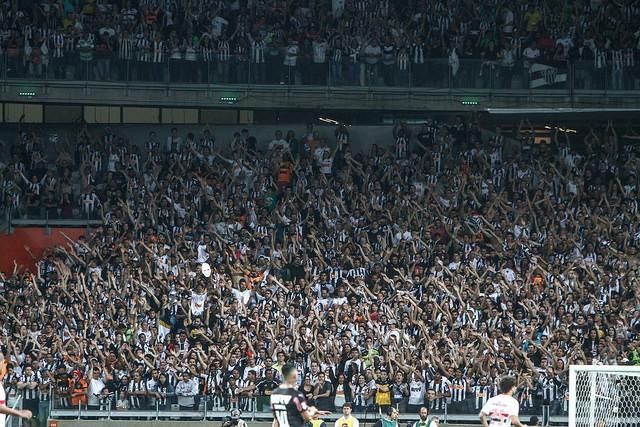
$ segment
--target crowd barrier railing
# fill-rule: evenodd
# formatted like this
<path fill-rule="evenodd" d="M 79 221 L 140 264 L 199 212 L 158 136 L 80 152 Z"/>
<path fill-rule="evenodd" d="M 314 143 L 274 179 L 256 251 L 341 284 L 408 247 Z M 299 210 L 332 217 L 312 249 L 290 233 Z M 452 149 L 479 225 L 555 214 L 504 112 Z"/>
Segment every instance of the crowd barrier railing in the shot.
<path fill-rule="evenodd" d="M 399 56 L 391 61 L 363 58 L 357 62 L 343 56 L 339 61 L 328 56 L 321 60 L 300 54 L 295 61 L 288 61 L 280 55 L 265 55 L 259 63 L 249 55 L 211 55 L 198 54 L 174 56 L 166 54 L 156 56 L 142 52 L 131 52 L 125 59 L 114 53 L 102 55 L 95 52 L 85 55 L 78 52 L 65 52 L 65 56 L 57 58 L 51 54 L 35 63 L 29 60 L 19 48 L 0 54 L 0 77 L 7 81 L 30 79 L 48 81 L 105 82 L 175 84 L 255 85 L 280 85 L 342 87 L 379 87 L 439 89 L 455 90 L 460 89 L 488 90 L 492 91 L 521 90 L 531 91 L 544 90 L 570 93 L 576 90 L 627 91 L 640 89 L 640 74 L 635 65 L 624 66 L 618 63 L 597 64 L 593 61 L 578 61 L 558 60 L 546 62 L 531 62 L 521 58 L 511 61 L 474 59 L 451 57 L 415 59 L 410 56 Z"/>

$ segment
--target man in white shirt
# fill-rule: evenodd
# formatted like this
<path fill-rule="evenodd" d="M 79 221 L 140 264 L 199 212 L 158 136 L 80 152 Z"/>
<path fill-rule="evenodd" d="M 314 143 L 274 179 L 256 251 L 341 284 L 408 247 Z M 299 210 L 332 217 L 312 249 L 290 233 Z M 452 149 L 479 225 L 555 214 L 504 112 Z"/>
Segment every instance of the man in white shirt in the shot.
<path fill-rule="evenodd" d="M 147 379 L 146 384 L 148 396 L 148 401 L 147 403 L 149 408 L 155 409 L 156 405 L 156 401 L 159 395 L 158 394 L 159 371 L 156 369 L 151 370 L 151 377 Z"/>
<path fill-rule="evenodd" d="M 276 150 L 289 151 L 289 144 L 283 137 L 282 131 L 278 130 L 275 133 L 275 138 L 269 143 L 269 147 L 268 147 L 270 151 Z"/>
<path fill-rule="evenodd" d="M 502 14 L 503 20 L 502 29 L 503 33 L 507 35 L 511 35 L 513 31 L 514 21 L 514 14 L 512 10 L 507 6 L 503 8 Z"/>
<path fill-rule="evenodd" d="M 408 403 L 408 412 L 411 414 L 421 411 L 425 401 L 426 391 L 426 384 L 424 380 L 420 376 L 419 372 L 416 372 L 411 375 L 411 379 L 409 383 L 409 391 L 410 393 Z"/>
<path fill-rule="evenodd" d="M 286 49 L 283 64 L 285 68 L 285 72 L 284 76 L 283 76 L 288 84 L 295 84 L 296 80 L 296 72 L 297 58 L 299 51 L 298 41 L 291 39 Z M 281 85 L 285 83 L 285 81 L 281 81 Z"/>
<path fill-rule="evenodd" d="M 99 368 L 94 367 L 92 371 L 92 377 L 89 382 L 88 387 L 87 406 L 88 404 L 89 409 L 93 409 L 96 410 L 100 408 L 100 397 L 103 390 L 106 387 L 102 378 L 101 373 Z"/>
<path fill-rule="evenodd" d="M 327 145 L 325 140 L 321 140 L 318 146 L 314 151 L 313 154 L 314 158 L 317 163 L 320 163 L 326 153 L 330 153 L 332 151 L 331 150 Z"/>
<path fill-rule="evenodd" d="M 327 42 L 323 39 L 322 39 L 312 41 L 313 62 L 314 66 L 314 79 L 313 83 L 320 85 L 326 85 L 326 62 Z"/>
<path fill-rule="evenodd" d="M 382 50 L 380 45 L 377 39 L 373 39 L 373 40 L 366 44 L 363 51 L 363 55 L 365 64 L 365 84 L 370 84 L 375 82 L 378 76 L 378 72 L 379 62 L 382 56 Z"/>
<path fill-rule="evenodd" d="M 511 268 L 511 264 L 507 264 L 501 271 L 502 275 L 506 281 L 510 284 L 511 284 L 516 280 L 516 276 L 515 271 Z"/>
<path fill-rule="evenodd" d="M 512 425 L 519 427 L 528 427 L 521 423 L 518 417 L 519 411 L 519 403 L 513 396 L 516 390 L 516 378 L 512 376 L 505 376 L 500 379 L 499 386 L 500 394 L 488 400 L 481 410 L 479 415 L 481 423 L 483 427 L 508 427 Z"/>
<path fill-rule="evenodd" d="M 179 406 L 181 410 L 190 410 L 194 408 L 195 404 L 195 397 L 198 393 L 198 388 L 197 383 L 192 380 L 192 377 L 190 371 L 185 371 L 181 379 L 178 383 L 176 387 L 176 394 L 178 401 Z"/>
<path fill-rule="evenodd" d="M 171 134 L 167 138 L 165 148 L 166 152 L 171 153 L 176 153 L 180 152 L 181 147 L 182 143 L 182 138 L 178 134 L 178 130 L 175 126 L 171 130 Z"/>
<path fill-rule="evenodd" d="M 535 41 L 532 41 L 530 45 L 524 49 L 522 54 L 524 59 L 524 67 L 528 70 L 533 63 L 537 62 L 537 61 L 541 54 L 539 50 Z"/>
<path fill-rule="evenodd" d="M 245 279 L 240 279 L 238 286 L 239 286 L 239 290 L 231 287 L 231 291 L 237 300 L 239 304 L 247 306 L 251 298 L 252 292 L 248 287 Z"/>

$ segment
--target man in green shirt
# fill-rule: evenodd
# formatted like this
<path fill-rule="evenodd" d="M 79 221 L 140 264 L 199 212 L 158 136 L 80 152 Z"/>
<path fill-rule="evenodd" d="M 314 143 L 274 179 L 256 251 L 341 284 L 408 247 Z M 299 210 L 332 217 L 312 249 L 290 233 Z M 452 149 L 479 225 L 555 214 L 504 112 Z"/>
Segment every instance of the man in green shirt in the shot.
<path fill-rule="evenodd" d="M 399 412 L 396 408 L 392 406 L 388 406 L 385 412 L 385 416 L 379 419 L 374 423 L 373 427 L 398 427 L 398 422 Z"/>
<path fill-rule="evenodd" d="M 412 427 L 438 427 L 439 423 L 439 417 L 429 417 L 429 412 L 428 408 L 424 406 L 420 408 L 419 415 L 420 419 L 414 423 L 413 423 Z"/>

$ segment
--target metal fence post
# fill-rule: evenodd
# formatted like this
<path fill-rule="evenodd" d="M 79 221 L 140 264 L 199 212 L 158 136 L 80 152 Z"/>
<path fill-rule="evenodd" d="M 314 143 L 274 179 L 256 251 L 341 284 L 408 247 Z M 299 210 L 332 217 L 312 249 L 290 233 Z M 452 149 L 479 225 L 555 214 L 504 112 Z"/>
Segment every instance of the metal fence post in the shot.
<path fill-rule="evenodd" d="M 13 208 L 11 207 L 10 206 L 8 210 L 7 208 L 7 229 L 6 234 L 12 234 L 13 232 L 12 224 L 13 220 Z"/>
<path fill-rule="evenodd" d="M 206 421 L 208 416 L 208 406 L 207 397 L 206 393 L 203 394 L 204 408 L 204 421 Z"/>
<path fill-rule="evenodd" d="M 23 419 L 22 417 L 18 417 L 18 425 L 19 427 L 23 427 Z M 20 410 L 23 410 L 23 399 L 21 398 L 19 398 L 19 406 Z"/>
<path fill-rule="evenodd" d="M 448 424 L 448 405 L 445 399 L 444 406 L 444 424 Z"/>

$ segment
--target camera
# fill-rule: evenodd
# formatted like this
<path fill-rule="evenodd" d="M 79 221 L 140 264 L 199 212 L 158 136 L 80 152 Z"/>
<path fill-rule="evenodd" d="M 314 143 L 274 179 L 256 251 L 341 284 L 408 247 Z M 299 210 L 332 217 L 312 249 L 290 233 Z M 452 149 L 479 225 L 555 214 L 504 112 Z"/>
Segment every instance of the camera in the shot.
<path fill-rule="evenodd" d="M 238 421 L 239 421 L 236 417 L 235 419 L 229 416 L 228 416 L 224 418 L 222 422 L 221 427 L 234 427 L 238 426 Z"/>
<path fill-rule="evenodd" d="M 246 427 L 246 423 L 240 418 L 242 413 L 242 411 L 238 408 L 231 410 L 230 415 L 224 418 L 222 423 L 222 427 Z"/>

